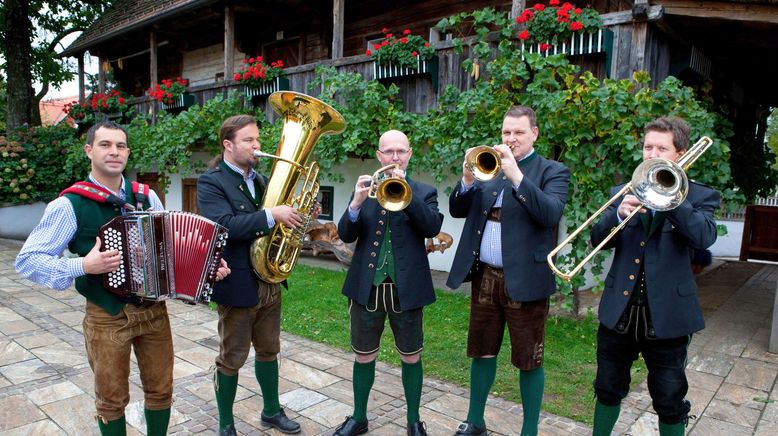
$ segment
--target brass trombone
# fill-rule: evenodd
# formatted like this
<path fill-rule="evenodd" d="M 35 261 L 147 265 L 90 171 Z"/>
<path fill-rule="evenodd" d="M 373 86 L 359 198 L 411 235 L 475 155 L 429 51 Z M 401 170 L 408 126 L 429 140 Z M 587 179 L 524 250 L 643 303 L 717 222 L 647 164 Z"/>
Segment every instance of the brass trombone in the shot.
<path fill-rule="evenodd" d="M 554 256 L 566 246 L 610 205 L 629 191 L 638 198 L 643 207 L 657 211 L 664 211 L 671 210 L 679 206 L 685 199 L 688 192 L 688 179 L 685 172 L 714 142 L 709 137 L 704 136 L 696 143 L 676 162 L 661 158 L 655 158 L 644 161 L 634 170 L 631 180 L 578 228 L 548 254 L 547 261 L 554 274 L 569 282 L 602 248 L 611 239 L 636 215 L 641 212 L 641 207 L 636 208 L 617 226 L 577 265 L 567 272 L 562 271 L 554 264 Z"/>
<path fill-rule="evenodd" d="M 372 175 L 370 187 L 367 197 L 376 199 L 381 206 L 390 211 L 400 211 L 407 207 L 412 199 L 412 194 L 409 184 L 403 179 L 398 177 L 385 175 L 387 170 L 399 168 L 399 164 L 391 164 L 380 168 Z"/>
<path fill-rule="evenodd" d="M 484 181 L 492 180 L 500 172 L 501 166 L 501 155 L 492 147 L 483 145 L 472 148 L 465 156 L 465 166 L 474 176 L 477 180 Z"/>

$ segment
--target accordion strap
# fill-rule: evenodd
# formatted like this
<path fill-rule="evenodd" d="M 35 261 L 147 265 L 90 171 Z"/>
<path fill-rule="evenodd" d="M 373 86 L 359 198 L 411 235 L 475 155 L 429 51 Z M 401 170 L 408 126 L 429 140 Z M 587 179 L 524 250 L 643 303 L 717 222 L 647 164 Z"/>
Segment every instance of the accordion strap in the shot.
<path fill-rule="evenodd" d="M 90 182 L 81 181 L 75 183 L 61 192 L 60 196 L 69 193 L 78 195 L 100 203 L 107 203 L 118 207 L 122 207 L 131 210 L 137 209 L 132 205 L 121 199 L 106 189 Z"/>
<path fill-rule="evenodd" d="M 136 210 L 144 210 L 143 206 L 147 199 L 149 195 L 149 187 L 147 184 L 143 184 L 136 181 L 131 182 L 132 187 L 132 191 L 135 197 L 136 201 Z"/>

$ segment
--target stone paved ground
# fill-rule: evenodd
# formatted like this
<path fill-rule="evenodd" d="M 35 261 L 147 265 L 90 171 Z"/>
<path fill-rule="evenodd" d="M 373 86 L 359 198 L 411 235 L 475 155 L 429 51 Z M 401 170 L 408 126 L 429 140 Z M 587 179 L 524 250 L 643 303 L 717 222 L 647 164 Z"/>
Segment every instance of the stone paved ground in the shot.
<path fill-rule="evenodd" d="M 54 292 L 19 278 L 12 265 L 21 243 L 0 239 L 0 435 L 96 434 L 92 377 L 83 349 L 82 326 L 84 299 L 73 291 Z M 691 435 L 778 434 L 778 388 L 774 385 L 778 366 L 778 355 L 767 353 L 770 317 L 778 272 L 777 267 L 727 262 L 700 280 L 708 328 L 692 340 L 688 369 L 694 413 L 700 416 L 688 427 Z M 289 415 L 300 422 L 306 435 L 330 434 L 352 408 L 351 377 L 352 355 L 284 332 L 280 360 L 280 398 Z M 176 353 L 174 376 L 175 398 L 170 434 L 214 434 L 217 423 L 210 369 L 218 346 L 215 313 L 202 306 L 189 306 L 175 301 L 168 303 Z M 370 435 L 404 435 L 405 411 L 399 368 L 378 362 L 376 382 L 369 402 Z M 451 384 L 427 378 L 424 384 L 421 415 L 431 435 L 449 435 L 467 411 L 467 390 Z M 281 434 L 263 429 L 258 419 L 263 401 L 250 364 L 242 371 L 235 406 L 237 429 L 242 434 Z M 640 435 L 656 434 L 656 417 L 651 410 L 645 382 L 628 397 L 616 430 L 621 434 Z M 520 427 L 521 405 L 490 397 L 486 417 L 493 435 L 515 435 Z M 130 379 L 131 402 L 127 410 L 130 435 L 144 434 L 142 391 L 134 362 Z M 586 425 L 543 412 L 541 427 L 542 435 L 583 435 L 592 432 Z"/>

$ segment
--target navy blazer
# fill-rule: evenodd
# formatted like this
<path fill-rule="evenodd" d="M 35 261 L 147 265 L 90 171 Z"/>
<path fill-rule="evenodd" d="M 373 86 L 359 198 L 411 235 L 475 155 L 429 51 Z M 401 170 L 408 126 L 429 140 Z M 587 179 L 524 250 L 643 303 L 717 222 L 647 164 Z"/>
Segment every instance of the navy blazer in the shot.
<path fill-rule="evenodd" d="M 697 288 L 691 266 L 691 259 L 695 250 L 706 249 L 714 243 L 717 237 L 717 229 L 713 214 L 720 204 L 719 192 L 702 185 L 690 182 L 690 189 L 684 202 L 672 211 L 656 212 L 651 223 L 651 230 L 647 229 L 647 215 L 633 218 L 604 248 L 615 248 L 614 259 L 605 281 L 605 285 L 599 308 L 599 319 L 604 326 L 613 329 L 626 307 L 634 290 L 641 262 L 645 268 L 647 298 L 655 332 L 658 338 L 677 338 L 704 329 L 704 321 L 697 295 Z M 596 247 L 618 223 L 617 210 L 621 198 L 607 208 L 602 217 L 592 229 L 591 240 Z M 612 196 L 620 189 L 622 185 L 612 188 Z"/>
<path fill-rule="evenodd" d="M 222 163 L 217 167 L 210 169 L 199 177 L 197 187 L 197 200 L 201 215 L 226 227 L 229 231 L 229 235 L 223 256 L 232 272 L 223 280 L 216 282 L 211 300 L 223 305 L 239 307 L 250 307 L 259 303 L 258 292 L 258 276 L 254 273 L 249 256 L 250 245 L 255 239 L 268 234 L 271 229 L 268 225 L 266 212 L 256 206 L 245 186 L 242 177 Z M 265 176 L 259 175 L 255 182 L 255 189 L 260 205 L 267 180 Z"/>
<path fill-rule="evenodd" d="M 396 282 L 401 310 L 415 309 L 435 302 L 435 294 L 424 239 L 434 237 L 440 232 L 443 216 L 438 209 L 437 191 L 435 187 L 408 179 L 406 179 L 412 192 L 412 201 L 403 211 L 391 212 L 382 208 L 375 199 L 369 198 L 363 203 L 356 221 L 352 223 L 347 208 L 338 225 L 338 236 L 347 243 L 357 240 L 356 246 L 343 288 L 342 293 L 362 305 L 366 306 L 371 293 L 380 251 L 387 225 L 392 229 L 392 246 L 395 256 Z"/>
<path fill-rule="evenodd" d="M 569 169 L 561 163 L 543 158 L 537 155 L 518 164 L 524 176 L 517 191 L 513 189 L 510 181 L 502 174 L 488 182 L 476 181 L 473 187 L 464 193 L 460 193 L 461 181 L 456 186 L 450 196 L 450 214 L 456 218 L 467 218 L 465 223 L 447 283 L 450 288 L 458 288 L 463 281 L 469 281 L 471 270 L 478 260 L 482 234 L 489 212 L 501 190 L 505 189 L 502 202 L 501 225 L 502 258 L 508 295 L 512 300 L 524 302 L 540 300 L 556 292 L 555 278 L 546 261 L 547 254 L 556 246 L 555 229 L 561 218 L 567 196 L 570 174 Z"/>

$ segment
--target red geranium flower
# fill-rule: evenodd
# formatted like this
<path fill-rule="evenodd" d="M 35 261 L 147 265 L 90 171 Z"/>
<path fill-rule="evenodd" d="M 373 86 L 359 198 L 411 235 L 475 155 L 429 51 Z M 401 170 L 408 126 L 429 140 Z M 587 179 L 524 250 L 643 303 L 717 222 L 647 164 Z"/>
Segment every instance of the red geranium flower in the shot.
<path fill-rule="evenodd" d="M 574 21 L 574 22 L 569 23 L 569 28 L 573 31 L 577 31 L 583 29 L 583 27 L 584 27 L 582 23 Z"/>
<path fill-rule="evenodd" d="M 524 30 L 518 34 L 518 39 L 522 40 L 526 40 L 529 39 L 530 34 L 529 33 L 526 29 Z"/>

